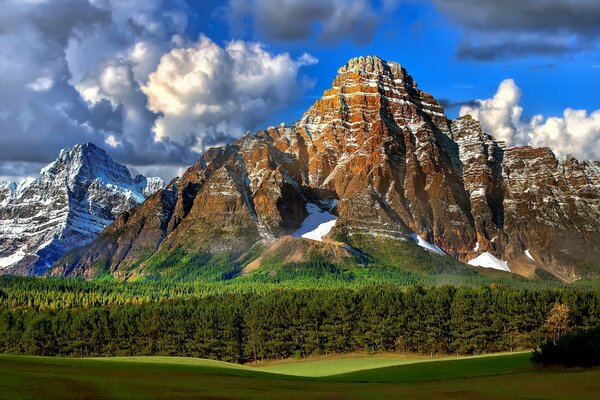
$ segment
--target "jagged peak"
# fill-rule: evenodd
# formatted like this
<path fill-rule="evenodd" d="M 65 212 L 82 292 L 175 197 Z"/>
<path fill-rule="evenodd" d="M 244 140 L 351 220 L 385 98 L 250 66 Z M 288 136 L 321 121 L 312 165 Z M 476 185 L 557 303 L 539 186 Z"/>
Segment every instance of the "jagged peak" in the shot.
<path fill-rule="evenodd" d="M 40 173 L 43 176 L 53 176 L 62 171 L 66 170 L 69 176 L 73 177 L 77 176 L 84 179 L 90 179 L 105 178 L 109 180 L 126 181 L 131 181 L 132 177 L 127 167 L 114 161 L 110 155 L 105 150 L 90 142 L 85 143 L 78 143 L 69 148 L 62 149 L 57 159 L 42 169 Z"/>
<path fill-rule="evenodd" d="M 382 76 L 386 76 L 397 82 L 402 82 L 416 88 L 417 84 L 404 67 L 399 63 L 385 60 L 375 55 L 366 55 L 352 58 L 343 66 L 338 69 L 338 75 L 342 75 L 349 72 L 354 72 L 372 74 L 376 74 Z"/>
<path fill-rule="evenodd" d="M 98 161 L 102 160 L 110 163 L 114 163 L 114 161 L 110 155 L 103 149 L 91 142 L 85 143 L 78 143 L 68 148 L 62 148 L 56 161 L 60 160 L 66 162 L 70 162 L 73 160 L 80 159 L 88 161 L 98 160 Z"/>
<path fill-rule="evenodd" d="M 360 56 L 349 59 L 346 64 L 338 69 L 338 73 L 343 73 L 349 71 L 373 71 L 390 69 L 391 67 L 398 68 L 403 68 L 399 63 L 386 61 L 379 57 L 374 55 L 368 55 L 366 56 Z"/>
<path fill-rule="evenodd" d="M 127 167 L 117 162 L 103 149 L 92 143 L 78 143 L 71 147 L 62 149 L 57 159 L 42 169 L 38 178 L 31 178 L 31 182 L 53 182 L 58 179 L 63 182 L 72 190 L 81 185 L 86 186 L 94 182 L 99 182 L 103 185 L 110 185 L 131 191 L 137 197 L 139 201 L 163 187 L 164 183 L 161 178 L 146 177 L 139 175 L 134 178 Z M 21 182 L 18 186 L 17 196 L 29 186 Z"/>
<path fill-rule="evenodd" d="M 382 111 L 387 115 L 399 119 L 399 123 L 403 124 L 412 119 L 416 113 L 427 114 L 431 118 L 436 119 L 438 128 L 443 131 L 447 130 L 447 121 L 443 108 L 434 97 L 424 91 L 417 88 L 417 84 L 401 64 L 384 60 L 376 56 L 361 56 L 349 60 L 344 66 L 340 68 L 330 88 L 325 90 L 321 98 L 320 97 L 294 126 L 303 128 L 313 138 L 318 139 L 321 131 L 331 128 L 331 124 L 342 125 L 350 129 L 360 123 L 373 123 L 370 116 L 378 116 Z M 410 104 L 411 110 L 405 107 Z"/>

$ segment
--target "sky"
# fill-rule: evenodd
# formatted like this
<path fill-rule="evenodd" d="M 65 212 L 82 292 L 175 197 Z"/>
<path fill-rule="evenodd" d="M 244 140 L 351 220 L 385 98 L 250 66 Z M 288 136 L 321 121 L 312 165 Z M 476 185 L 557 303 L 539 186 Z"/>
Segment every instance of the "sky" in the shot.
<path fill-rule="evenodd" d="M 371 54 L 403 64 L 423 89 L 442 102 L 450 119 L 469 113 L 480 120 L 485 131 L 510 145 L 550 146 L 560 157 L 571 153 L 580 159 L 600 160 L 600 3 L 596 0 L 103 0 L 6 0 L 0 15 L 0 180 L 17 180 L 38 174 L 41 167 L 56 158 L 61 148 L 91 141 L 104 148 L 118 161 L 129 166 L 132 171 L 169 180 L 193 163 L 206 148 L 227 143 L 244 133 L 280 123 L 294 123 L 330 85 L 339 67 L 352 57 Z"/>

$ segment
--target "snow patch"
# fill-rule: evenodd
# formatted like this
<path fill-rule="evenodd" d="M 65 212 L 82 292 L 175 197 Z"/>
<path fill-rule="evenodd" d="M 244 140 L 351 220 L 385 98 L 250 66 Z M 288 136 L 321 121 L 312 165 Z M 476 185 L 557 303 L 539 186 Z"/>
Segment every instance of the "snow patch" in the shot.
<path fill-rule="evenodd" d="M 530 249 L 526 249 L 524 253 L 525 253 L 525 254 L 530 260 L 535 262 L 535 261 L 529 250 Z"/>
<path fill-rule="evenodd" d="M 409 236 L 415 241 L 417 245 L 429 251 L 431 251 L 442 255 L 446 255 L 446 254 L 442 249 L 435 245 L 428 242 L 420 237 L 417 233 L 414 233 Z"/>
<path fill-rule="evenodd" d="M 485 195 L 485 190 L 482 188 L 478 188 L 478 189 L 471 191 L 470 196 L 471 198 L 480 197 L 484 197 Z"/>
<path fill-rule="evenodd" d="M 299 237 L 319 241 L 323 241 L 323 237 L 327 235 L 334 226 L 337 220 L 336 216 L 328 212 L 323 210 L 313 203 L 306 203 L 306 209 L 309 214 L 305 219 L 300 228 L 292 235 L 295 237 Z"/>
<path fill-rule="evenodd" d="M 509 266 L 506 262 L 499 259 L 487 252 L 486 252 L 473 259 L 468 262 L 469 265 L 476 266 L 484 268 L 494 269 L 503 271 L 510 272 Z"/>
<path fill-rule="evenodd" d="M 0 258 L 0 269 L 4 269 L 16 264 L 17 263 L 23 259 L 26 255 L 23 251 L 20 250 L 15 253 L 7 257 Z"/>

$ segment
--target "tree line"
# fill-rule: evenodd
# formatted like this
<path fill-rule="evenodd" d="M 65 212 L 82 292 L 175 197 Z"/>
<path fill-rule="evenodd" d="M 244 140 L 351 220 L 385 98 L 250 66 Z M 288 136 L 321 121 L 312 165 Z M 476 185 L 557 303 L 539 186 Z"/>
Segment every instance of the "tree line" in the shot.
<path fill-rule="evenodd" d="M 290 290 L 184 298 L 86 307 L 38 308 L 25 305 L 0 307 L 0 353 L 82 357 L 93 356 L 130 356 L 153 355 L 198 357 L 237 362 L 361 351 L 371 352 L 390 351 L 432 354 L 475 354 L 536 348 L 544 342 L 548 334 L 547 323 L 555 320 L 551 311 L 564 303 L 569 312 L 558 319 L 569 329 L 600 326 L 600 291 L 546 290 L 522 290 L 493 287 L 475 288 L 459 288 L 448 286 L 436 288 L 381 286 L 356 289 Z"/>

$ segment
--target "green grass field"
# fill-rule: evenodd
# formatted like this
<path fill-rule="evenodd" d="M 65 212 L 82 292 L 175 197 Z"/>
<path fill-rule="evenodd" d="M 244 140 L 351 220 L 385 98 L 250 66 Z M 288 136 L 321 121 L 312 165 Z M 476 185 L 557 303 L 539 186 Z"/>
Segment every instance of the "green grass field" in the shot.
<path fill-rule="evenodd" d="M 243 366 L 208 360 L 183 358 L 151 357 L 80 359 L 9 356 L 0 356 L 0 399 L 127 398 L 262 399 L 432 399 L 600 399 L 600 369 L 584 370 L 546 369 L 530 366 L 528 353 L 517 353 L 466 358 L 426 359 L 414 356 L 387 355 L 371 356 L 340 356 L 304 361 L 273 363 L 262 366 Z"/>
<path fill-rule="evenodd" d="M 380 370 L 386 367 L 391 367 L 419 363 L 433 362 L 447 360 L 456 360 L 465 359 L 465 357 L 431 357 L 420 355 L 408 355 L 391 353 L 372 356 L 366 354 L 354 354 L 319 357 L 306 360 L 293 360 L 271 361 L 264 365 L 258 365 L 253 369 L 268 372 L 287 375 L 310 377 L 320 377 L 335 376 L 359 371 L 364 372 L 374 369 Z"/>

